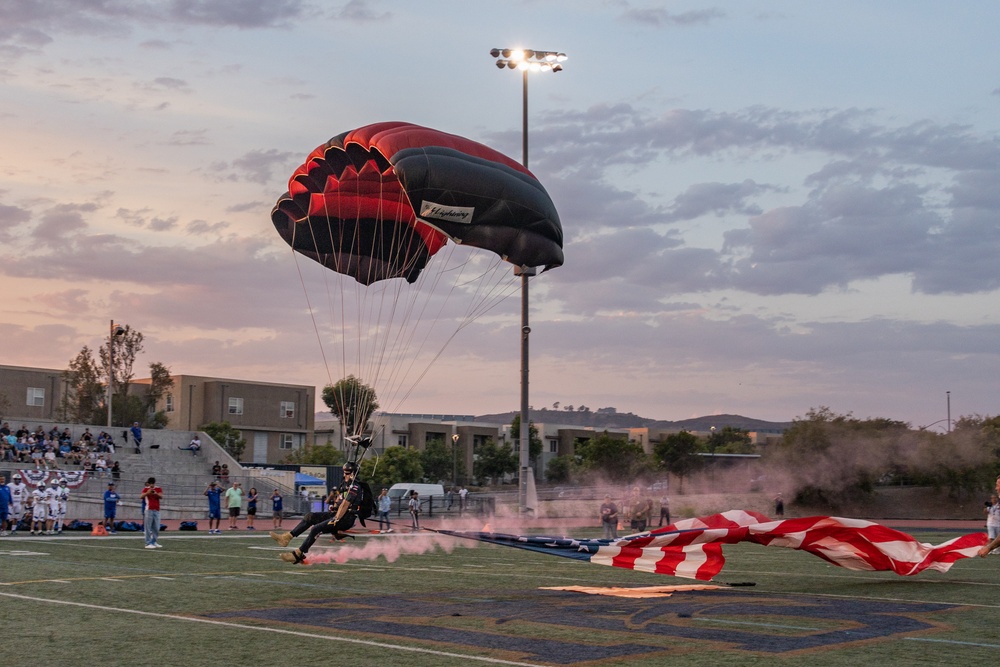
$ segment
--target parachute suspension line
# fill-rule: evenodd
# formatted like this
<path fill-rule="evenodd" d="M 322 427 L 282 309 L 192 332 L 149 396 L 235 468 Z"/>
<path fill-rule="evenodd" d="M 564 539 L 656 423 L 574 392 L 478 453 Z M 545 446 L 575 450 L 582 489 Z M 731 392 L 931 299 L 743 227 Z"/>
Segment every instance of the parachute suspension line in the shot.
<path fill-rule="evenodd" d="M 423 379 L 459 332 L 470 324 L 476 319 L 497 306 L 502 302 L 519 291 L 519 284 L 515 281 L 508 281 L 510 275 L 504 270 L 500 270 L 505 263 L 497 257 L 493 262 L 493 269 L 482 272 L 479 277 L 481 283 L 492 277 L 496 281 L 491 285 L 487 285 L 487 292 L 490 296 L 481 300 L 476 299 L 472 301 L 480 301 L 481 306 L 467 310 L 466 315 L 451 334 L 443 342 L 434 356 L 425 366 L 418 376 L 400 399 L 400 403 L 404 402 Z M 506 294 L 500 290 L 504 282 L 507 282 Z"/>
<path fill-rule="evenodd" d="M 297 254 L 293 247 L 292 254 L 311 320 L 317 340 L 321 355 L 328 376 L 332 384 L 332 377 L 326 355 L 321 334 L 316 320 L 315 313 L 303 275 L 302 270 L 297 258 Z M 293 227 L 293 239 L 298 230 L 298 226 L 296 223 Z"/>
<path fill-rule="evenodd" d="M 409 283 L 397 278 L 381 282 L 376 320 L 380 330 L 372 357 L 372 377 L 375 384 L 383 390 L 383 400 L 392 404 L 398 378 L 398 359 L 405 346 L 401 346 L 404 333 L 411 331 L 410 323 L 411 305 L 420 295 L 420 290 L 412 288 Z M 402 257 L 404 261 L 399 267 L 412 266 L 412 245 L 416 232 L 409 218 L 403 219 L 403 211 L 409 209 L 409 203 L 402 191 L 398 190 L 392 228 L 393 234 L 388 241 L 391 257 Z M 384 187 L 385 179 L 381 179 L 379 203 L 384 206 L 387 196 Z M 405 293 L 410 299 L 402 299 Z M 381 214 L 381 218 L 385 219 L 387 215 Z"/>

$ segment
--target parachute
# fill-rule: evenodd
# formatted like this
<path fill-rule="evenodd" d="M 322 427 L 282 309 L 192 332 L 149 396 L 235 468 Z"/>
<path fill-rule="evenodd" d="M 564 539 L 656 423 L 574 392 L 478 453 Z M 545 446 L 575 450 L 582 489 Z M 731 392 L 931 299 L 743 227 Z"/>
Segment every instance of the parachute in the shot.
<path fill-rule="evenodd" d="M 553 202 L 537 179 L 521 164 L 482 144 L 458 136 L 403 122 L 382 122 L 341 133 L 311 152 L 289 179 L 288 191 L 278 199 L 270 217 L 279 235 L 297 253 L 325 266 L 328 306 L 319 310 L 331 314 L 328 339 L 339 352 L 339 377 L 354 376 L 375 387 L 382 407 L 393 409 L 401 403 L 456 333 L 518 290 L 505 266 L 556 268 L 564 262 L 562 228 Z M 427 349 L 437 352 L 427 360 Z"/>

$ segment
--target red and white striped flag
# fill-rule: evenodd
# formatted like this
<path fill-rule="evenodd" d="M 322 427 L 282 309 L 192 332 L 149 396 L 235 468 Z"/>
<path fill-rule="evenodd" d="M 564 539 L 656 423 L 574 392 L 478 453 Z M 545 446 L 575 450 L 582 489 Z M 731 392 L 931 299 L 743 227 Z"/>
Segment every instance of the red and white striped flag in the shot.
<path fill-rule="evenodd" d="M 615 540 L 591 539 L 580 540 L 562 537 L 522 536 L 483 532 L 478 533 L 437 531 L 442 533 L 617 567 L 708 581 L 719 574 L 725 563 L 722 545 L 743 542 L 805 550 L 836 565 L 852 570 L 891 571 L 901 575 L 914 575 L 928 568 L 945 573 L 956 560 L 976 556 L 979 548 L 988 542 L 985 533 L 963 535 L 938 545 L 921 543 L 909 535 L 870 521 L 822 516 L 775 520 L 751 511 L 731 510 L 720 514 L 680 521 L 669 526 Z"/>

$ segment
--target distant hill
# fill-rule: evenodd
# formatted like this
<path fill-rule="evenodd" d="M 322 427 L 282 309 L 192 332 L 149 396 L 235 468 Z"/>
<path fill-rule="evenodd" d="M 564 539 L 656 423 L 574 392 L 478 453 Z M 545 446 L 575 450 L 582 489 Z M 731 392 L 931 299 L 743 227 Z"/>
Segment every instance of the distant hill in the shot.
<path fill-rule="evenodd" d="M 713 425 L 717 430 L 726 427 L 739 428 L 754 432 L 764 432 L 779 433 L 792 426 L 792 422 L 773 422 L 736 415 L 710 415 L 678 421 L 666 421 L 640 417 L 632 413 L 554 410 L 550 409 L 530 410 L 530 420 L 540 423 L 555 423 L 596 428 L 640 428 L 644 427 L 669 430 L 709 431 Z M 511 412 L 476 416 L 476 421 L 508 423 L 519 413 Z"/>
<path fill-rule="evenodd" d="M 593 411 L 577 411 L 546 409 L 530 410 L 530 420 L 537 423 L 551 423 L 600 429 L 640 428 L 645 427 L 656 429 L 707 432 L 712 427 L 719 429 L 727 427 L 738 428 L 753 432 L 780 433 L 791 426 L 792 422 L 773 422 L 736 415 L 710 415 L 677 421 L 665 421 L 641 417 L 632 413 L 625 413 L 604 409 Z M 518 412 L 511 411 L 502 413 L 477 415 L 473 418 L 478 422 L 506 424 L 511 422 Z M 316 412 L 316 421 L 327 421 L 335 419 L 330 412 Z M 437 420 L 450 421 L 462 416 L 448 415 L 434 415 Z"/>

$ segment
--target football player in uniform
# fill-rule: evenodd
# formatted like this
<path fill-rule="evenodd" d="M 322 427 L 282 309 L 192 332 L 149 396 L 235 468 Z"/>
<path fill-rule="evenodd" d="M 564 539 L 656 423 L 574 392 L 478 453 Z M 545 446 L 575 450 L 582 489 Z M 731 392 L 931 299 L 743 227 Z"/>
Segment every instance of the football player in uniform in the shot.
<path fill-rule="evenodd" d="M 57 513 L 55 527 L 56 534 L 62 534 L 68 506 L 69 490 L 66 479 L 60 479 L 56 488 L 55 487 L 57 502 Z"/>
<path fill-rule="evenodd" d="M 57 480 L 53 479 L 50 483 L 50 487 L 47 493 L 48 507 L 48 514 L 46 522 L 47 530 L 47 534 L 52 535 L 56 534 L 55 527 L 58 518 L 59 508 L 59 493 L 58 491 L 59 485 Z"/>
<path fill-rule="evenodd" d="M 44 484 L 39 484 L 31 493 L 33 510 L 32 517 L 33 517 L 31 535 L 45 535 L 46 523 L 48 512 L 48 490 Z"/>
<path fill-rule="evenodd" d="M 27 485 L 24 483 L 21 474 L 15 472 L 12 479 L 12 483 L 8 485 L 11 492 L 11 509 L 10 513 L 11 529 L 12 534 L 16 533 L 19 523 L 23 517 L 26 504 L 28 503 L 30 496 Z"/>

